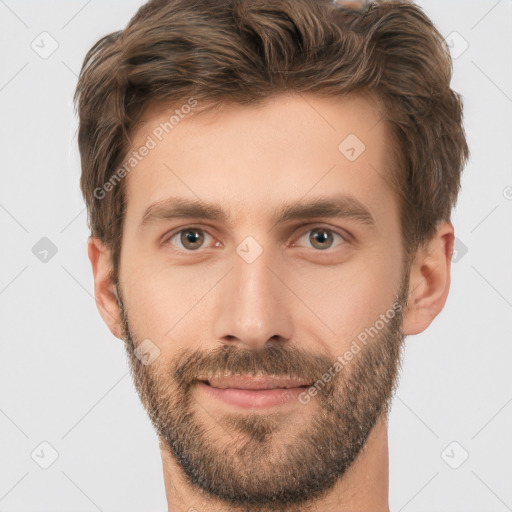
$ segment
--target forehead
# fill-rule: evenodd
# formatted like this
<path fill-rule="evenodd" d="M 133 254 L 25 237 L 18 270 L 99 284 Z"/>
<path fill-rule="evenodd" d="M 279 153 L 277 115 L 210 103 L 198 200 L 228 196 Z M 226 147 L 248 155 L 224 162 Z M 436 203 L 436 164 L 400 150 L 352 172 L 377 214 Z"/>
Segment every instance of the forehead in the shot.
<path fill-rule="evenodd" d="M 131 151 L 147 146 L 152 148 L 137 163 L 127 178 L 127 213 L 133 222 L 141 218 L 149 205 L 170 196 L 180 196 L 224 204 L 232 218 L 261 220 L 265 211 L 275 210 L 282 202 L 312 195 L 324 195 L 330 192 L 351 194 L 367 204 L 374 217 L 378 218 L 385 210 L 393 209 L 396 215 L 396 199 L 389 185 L 388 172 L 391 150 L 387 124 L 378 105 L 367 96 L 352 94 L 345 97 L 329 98 L 308 94 L 289 93 L 271 97 L 257 104 L 225 104 L 216 110 L 203 109 L 201 104 L 194 108 L 183 107 L 192 103 L 186 101 L 171 108 L 154 105 L 147 109 L 132 134 L 133 144 Z"/>

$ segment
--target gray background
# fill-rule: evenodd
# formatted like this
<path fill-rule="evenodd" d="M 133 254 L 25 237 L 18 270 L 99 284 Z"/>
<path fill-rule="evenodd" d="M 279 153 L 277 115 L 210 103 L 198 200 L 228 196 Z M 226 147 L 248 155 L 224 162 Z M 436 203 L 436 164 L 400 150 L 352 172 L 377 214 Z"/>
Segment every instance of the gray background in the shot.
<path fill-rule="evenodd" d="M 0 188 L 1 257 L 0 272 L 0 511 L 167 511 L 157 440 L 130 380 L 122 342 L 112 336 L 98 314 L 93 297 L 93 279 L 86 251 L 86 215 L 78 184 L 80 174 L 72 96 L 84 54 L 99 37 L 123 27 L 143 1 L 30 1 L 0 0 L 0 109 L 1 179 Z M 453 218 L 458 240 L 458 256 L 452 266 L 452 287 L 445 309 L 424 334 L 408 337 L 404 368 L 390 420 L 390 505 L 392 511 L 474 511 L 497 512 L 512 510 L 512 443 L 512 387 L 510 367 L 512 348 L 509 324 L 512 319 L 512 169 L 510 151 L 512 144 L 512 1 L 425 0 L 420 2 L 452 46 L 454 61 L 453 88 L 464 96 L 465 122 L 472 157 L 463 177 L 462 190 Z"/>

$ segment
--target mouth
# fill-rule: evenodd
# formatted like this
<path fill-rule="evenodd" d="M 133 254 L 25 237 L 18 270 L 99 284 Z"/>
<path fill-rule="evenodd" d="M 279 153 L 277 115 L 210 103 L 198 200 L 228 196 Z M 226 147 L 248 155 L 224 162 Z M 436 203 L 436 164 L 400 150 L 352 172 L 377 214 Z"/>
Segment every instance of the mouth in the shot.
<path fill-rule="evenodd" d="M 199 393 L 204 394 L 209 404 L 212 399 L 230 407 L 255 410 L 287 406 L 291 407 L 299 403 L 300 397 L 311 384 L 300 379 L 288 377 L 237 375 L 217 376 L 197 379 L 198 383 L 197 389 Z"/>
<path fill-rule="evenodd" d="M 273 390 L 281 390 L 302 388 L 306 388 L 312 385 L 312 384 L 301 379 L 288 377 L 266 376 L 261 375 L 257 376 L 245 375 L 228 375 L 226 376 L 216 376 L 205 379 L 197 379 L 201 382 L 213 388 L 220 389 L 232 389 L 258 391 Z"/>

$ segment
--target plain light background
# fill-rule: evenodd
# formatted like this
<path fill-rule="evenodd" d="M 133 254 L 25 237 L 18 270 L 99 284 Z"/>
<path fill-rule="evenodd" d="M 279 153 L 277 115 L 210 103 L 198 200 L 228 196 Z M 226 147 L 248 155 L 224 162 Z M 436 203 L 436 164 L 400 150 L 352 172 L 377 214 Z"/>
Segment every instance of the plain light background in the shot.
<path fill-rule="evenodd" d="M 43 511 L 163 512 L 167 510 L 157 439 L 131 382 L 122 342 L 112 336 L 100 317 L 93 298 L 93 280 L 86 250 L 88 234 L 85 207 L 78 188 L 80 171 L 72 97 L 83 58 L 90 47 L 104 34 L 122 29 L 143 1 L 28 1 L 0 0 L 0 234 L 0 512 Z M 463 175 L 462 189 L 453 219 L 459 246 L 452 268 L 452 285 L 446 307 L 426 332 L 407 338 L 403 370 L 390 421 L 390 504 L 392 512 L 446 511 L 497 512 L 512 510 L 512 379 L 511 374 L 512 338 L 509 325 L 512 318 L 512 168 L 510 152 L 512 145 L 512 1 L 424 0 L 419 2 L 451 44 L 454 61 L 453 88 L 462 94 L 471 160 Z"/>

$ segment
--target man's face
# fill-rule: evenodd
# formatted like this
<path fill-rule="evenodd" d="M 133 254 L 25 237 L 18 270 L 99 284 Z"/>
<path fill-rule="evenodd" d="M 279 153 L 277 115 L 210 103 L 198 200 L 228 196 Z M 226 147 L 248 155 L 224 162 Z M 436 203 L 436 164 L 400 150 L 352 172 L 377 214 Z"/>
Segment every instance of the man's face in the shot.
<path fill-rule="evenodd" d="M 140 148 L 151 136 L 157 143 L 126 178 L 126 208 L 119 274 L 119 289 L 127 344 L 135 385 L 167 451 L 174 457 L 191 485 L 231 504 L 263 506 L 306 502 L 330 490 L 355 460 L 377 420 L 385 415 L 396 380 L 403 337 L 402 320 L 409 280 L 404 272 L 397 197 L 388 183 L 385 168 L 390 153 L 385 124 L 367 101 L 355 96 L 335 100 L 308 95 L 288 95 L 273 98 L 258 106 L 228 106 L 224 110 L 186 117 L 159 141 L 153 131 L 173 114 L 167 110 L 149 109 L 134 136 L 134 148 Z M 247 381 L 214 379 L 220 375 L 271 376 L 282 378 L 273 385 L 296 388 L 285 391 L 234 391 L 235 387 L 248 387 Z M 215 203 L 224 216 L 175 216 L 171 211 L 177 199 L 204 204 Z M 328 211 L 303 210 L 301 214 L 278 218 L 289 204 L 334 201 L 346 215 L 331 216 Z M 150 363 L 135 356 L 132 344 L 150 352 Z M 316 392 L 298 386 L 315 384 Z"/>

